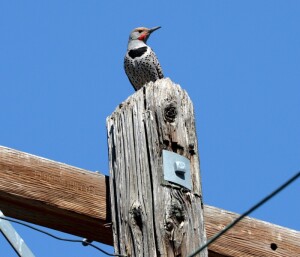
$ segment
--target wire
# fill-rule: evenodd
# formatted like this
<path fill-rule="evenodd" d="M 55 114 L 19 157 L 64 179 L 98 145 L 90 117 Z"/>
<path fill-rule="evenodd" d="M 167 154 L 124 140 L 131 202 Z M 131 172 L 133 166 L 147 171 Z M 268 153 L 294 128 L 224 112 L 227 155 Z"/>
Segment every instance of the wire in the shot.
<path fill-rule="evenodd" d="M 268 201 L 277 194 L 293 182 L 300 176 L 300 172 L 298 172 L 292 177 L 287 181 L 271 193 L 244 213 L 231 223 L 228 225 L 222 230 L 209 239 L 206 243 L 195 251 L 195 252 L 188 256 L 188 257 L 192 257 L 199 253 L 207 247 L 230 229 L 236 225 L 236 224 L 255 210 L 261 206 Z"/>
<path fill-rule="evenodd" d="M 23 222 L 18 221 L 7 217 L 0 216 L 0 220 L 1 219 L 11 222 L 16 223 L 29 228 L 33 230 L 37 231 L 53 238 L 58 240 L 68 242 L 81 243 L 85 246 L 89 245 L 90 246 L 109 256 L 113 256 L 126 257 L 126 255 L 116 254 L 111 254 L 93 244 L 89 241 L 86 239 L 81 240 L 75 239 L 68 239 L 59 237 L 52 234 L 43 230 L 37 228 L 33 226 L 27 224 Z"/>

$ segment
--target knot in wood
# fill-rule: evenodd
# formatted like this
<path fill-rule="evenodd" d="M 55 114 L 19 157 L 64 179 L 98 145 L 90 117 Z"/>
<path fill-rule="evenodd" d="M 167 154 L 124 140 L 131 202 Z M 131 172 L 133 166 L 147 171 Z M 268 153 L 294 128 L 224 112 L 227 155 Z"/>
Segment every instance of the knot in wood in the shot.
<path fill-rule="evenodd" d="M 171 103 L 165 107 L 164 114 L 165 120 L 169 122 L 174 122 L 178 113 L 176 105 L 176 103 Z"/>
<path fill-rule="evenodd" d="M 195 147 L 193 143 L 190 143 L 189 146 L 189 153 L 192 155 L 196 154 L 195 153 L 194 147 Z"/>
<path fill-rule="evenodd" d="M 137 203 L 134 203 L 131 208 L 130 211 L 131 216 L 133 221 L 133 224 L 136 224 L 141 230 L 143 225 L 142 214 L 142 210 L 141 206 Z"/>
<path fill-rule="evenodd" d="M 180 223 L 184 221 L 185 220 L 185 216 L 184 211 L 180 205 L 175 204 L 171 206 L 171 217 L 176 220 L 177 220 L 178 223 Z"/>
<path fill-rule="evenodd" d="M 170 220 L 166 222 L 165 226 L 166 230 L 170 232 L 171 231 L 172 231 L 174 227 L 174 223 Z"/>

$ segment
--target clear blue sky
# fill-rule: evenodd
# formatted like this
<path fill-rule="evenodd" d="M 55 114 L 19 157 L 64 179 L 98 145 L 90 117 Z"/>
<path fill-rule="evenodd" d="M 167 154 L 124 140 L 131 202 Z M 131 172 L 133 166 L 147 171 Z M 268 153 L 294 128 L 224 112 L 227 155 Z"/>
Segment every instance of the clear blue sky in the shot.
<path fill-rule="evenodd" d="M 300 1 L 259 0 L 203 1 L 186 2 L 162 1 L 80 1 L 76 0 L 26 1 L 2 0 L 0 4 L 0 145 L 9 147 L 90 170 L 98 170 L 108 175 L 108 164 L 105 120 L 121 102 L 134 92 L 123 70 L 123 61 L 129 33 L 134 27 L 143 26 L 149 27 L 162 26 L 147 42 L 155 50 L 166 76 L 182 86 L 190 95 L 194 103 L 201 161 L 202 181 L 205 203 L 234 212 L 241 213 L 274 189 L 300 169 Z M 298 181 L 253 214 L 253 217 L 300 231 L 299 209 L 300 181 Z M 15 225 L 36 256 L 50 257 L 71 256 L 105 256 L 92 249 L 78 245 L 63 243 Z M 16 256 L 0 235 L 0 256 L 11 257 Z"/>

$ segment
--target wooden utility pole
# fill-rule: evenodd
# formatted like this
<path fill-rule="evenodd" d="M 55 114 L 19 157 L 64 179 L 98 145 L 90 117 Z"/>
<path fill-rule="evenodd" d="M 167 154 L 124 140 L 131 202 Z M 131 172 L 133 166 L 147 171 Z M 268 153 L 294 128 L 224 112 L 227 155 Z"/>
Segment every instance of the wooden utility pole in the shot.
<path fill-rule="evenodd" d="M 128 256 L 170 256 L 187 256 L 207 240 L 204 227 L 202 195 L 200 177 L 199 158 L 193 107 L 191 100 L 185 91 L 168 79 L 163 79 L 155 82 L 151 82 L 122 103 L 107 120 L 110 166 L 110 187 L 114 244 L 116 253 Z M 164 178 L 167 171 L 163 168 L 163 149 L 186 157 L 190 162 L 190 175 L 191 191 L 180 185 L 167 182 Z M 206 257 L 208 251 L 204 251 L 197 256 Z"/>

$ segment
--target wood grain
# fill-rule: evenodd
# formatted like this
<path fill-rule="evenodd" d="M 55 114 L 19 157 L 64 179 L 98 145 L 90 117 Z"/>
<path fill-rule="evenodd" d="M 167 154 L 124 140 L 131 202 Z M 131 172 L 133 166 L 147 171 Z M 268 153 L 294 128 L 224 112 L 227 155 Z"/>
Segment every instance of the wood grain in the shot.
<path fill-rule="evenodd" d="M 7 148 L 1 146 L 0 151 L 0 209 L 5 215 L 9 216 L 65 232 L 85 237 L 97 238 L 97 240 L 108 244 L 112 244 L 112 237 L 106 235 L 110 233 L 110 229 L 103 226 L 109 221 L 107 201 L 107 179 L 99 173 L 91 172 L 71 166 Z M 99 230 L 93 229 L 100 226 Z"/>
<path fill-rule="evenodd" d="M 107 178 L 103 175 L 29 154 L 12 149 L 0 146 L 0 209 L 5 215 L 54 229 L 111 245 L 113 245 L 113 238 L 112 231 L 108 224 L 110 216 L 106 202 L 110 195 L 106 189 Z M 254 257 L 258 256 L 275 257 L 300 257 L 300 232 L 248 217 L 244 219 L 209 247 L 209 257 Z M 238 214 L 210 206 L 204 205 L 204 217 L 208 239 L 236 218 Z M 61 181 L 68 180 L 68 183 L 60 183 L 55 179 L 45 178 L 41 180 L 41 176 L 34 176 L 35 172 L 44 172 L 58 175 Z M 77 187 L 75 181 L 83 185 L 92 185 L 94 190 L 84 190 L 85 186 Z M 276 244 L 276 250 L 272 250 L 271 244 Z M 85 203 L 86 198 L 94 198 Z M 85 193 L 78 193 L 79 188 Z"/>
<path fill-rule="evenodd" d="M 193 251 L 201 244 L 205 242 L 206 235 L 204 231 L 199 162 L 193 105 L 187 93 L 168 79 L 163 79 L 155 82 L 151 82 L 131 96 L 107 119 L 110 165 L 112 218 L 113 226 L 114 245 L 117 253 L 129 256 L 164 256 L 172 257 L 186 256 Z M 192 190 L 187 190 L 179 186 L 164 181 L 163 161 L 162 154 L 163 149 L 182 155 L 189 159 L 191 164 Z M 205 249 L 199 256 L 204 257 L 208 255 Z"/>
<path fill-rule="evenodd" d="M 300 232 L 282 227 L 266 222 L 247 217 L 240 222 L 232 229 L 227 232 L 209 247 L 211 257 L 235 256 L 256 257 L 296 257 L 300 256 Z M 239 216 L 237 214 L 210 206 L 205 206 L 204 212 L 207 234 L 208 238 L 210 238 Z"/>

